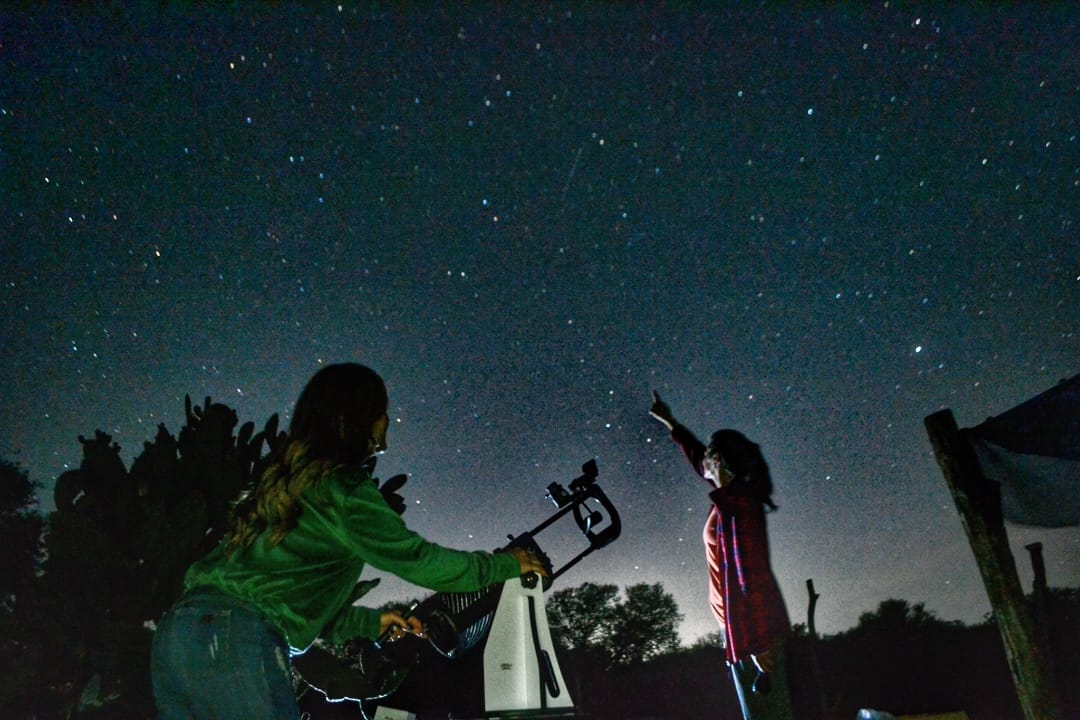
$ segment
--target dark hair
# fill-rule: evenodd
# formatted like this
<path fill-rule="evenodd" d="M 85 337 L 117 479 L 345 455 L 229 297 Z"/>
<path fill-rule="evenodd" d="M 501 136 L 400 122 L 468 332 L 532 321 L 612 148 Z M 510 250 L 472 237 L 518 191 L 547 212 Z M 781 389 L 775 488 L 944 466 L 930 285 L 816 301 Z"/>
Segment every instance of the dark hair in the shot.
<path fill-rule="evenodd" d="M 388 400 L 385 385 L 379 375 L 366 366 L 354 363 L 328 365 L 320 370 L 310 379 L 297 400 L 290 425 L 289 440 L 306 445 L 308 458 L 344 464 L 358 464 L 364 462 L 370 454 L 369 444 L 373 422 L 387 412 Z"/>
<path fill-rule="evenodd" d="M 723 429 L 711 434 L 709 447 L 722 455 L 727 466 L 735 477 L 750 484 L 755 495 L 764 505 L 773 510 L 778 509 L 771 499 L 773 487 L 770 471 L 759 446 L 737 431 L 730 429 Z"/>
<path fill-rule="evenodd" d="M 329 472 L 344 465 L 361 465 L 369 459 L 373 451 L 372 425 L 387 412 L 388 400 L 385 385 L 377 373 L 363 365 L 348 363 L 324 367 L 310 379 L 298 398 L 285 441 L 274 449 L 271 462 L 252 489 L 242 496 L 233 510 L 231 534 L 228 539 L 228 552 L 250 546 L 259 535 L 269 528 L 269 546 L 276 545 L 296 526 L 301 510 L 298 500 L 305 489 L 317 483 Z"/>

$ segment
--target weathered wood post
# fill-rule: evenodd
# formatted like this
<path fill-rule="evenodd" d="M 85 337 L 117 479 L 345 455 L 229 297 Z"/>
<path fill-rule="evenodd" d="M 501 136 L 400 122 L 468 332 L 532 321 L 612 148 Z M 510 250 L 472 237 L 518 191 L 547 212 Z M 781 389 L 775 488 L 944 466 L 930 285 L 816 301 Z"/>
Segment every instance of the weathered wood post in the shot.
<path fill-rule="evenodd" d="M 959 513 L 983 580 L 1005 648 L 1017 694 L 1026 720 L 1063 720 L 1060 702 L 1056 693 L 1047 652 L 1040 642 L 1032 616 L 1027 607 L 1005 530 L 1001 507 L 1000 488 L 985 478 L 972 447 L 960 433 L 951 411 L 946 409 L 925 417 L 924 423 L 936 457 Z"/>
<path fill-rule="evenodd" d="M 817 636 L 815 622 L 815 612 L 817 601 L 820 595 L 814 590 L 813 579 L 807 579 L 806 584 L 809 597 L 808 614 L 808 633 L 810 637 L 816 640 Z"/>
<path fill-rule="evenodd" d="M 812 718 L 825 718 L 827 706 L 818 654 L 818 638 L 815 617 L 816 605 L 820 595 L 815 591 L 813 579 L 806 579 L 806 585 L 809 598 L 807 621 L 807 625 L 810 653 L 810 669 L 812 677 L 813 699 L 817 706 L 812 711 Z"/>
<path fill-rule="evenodd" d="M 1037 610 L 1045 610 L 1048 598 L 1048 587 L 1046 575 L 1045 563 L 1042 553 L 1042 542 L 1034 542 L 1025 546 L 1029 553 L 1031 559 L 1033 571 L 1033 596 Z"/>
<path fill-rule="evenodd" d="M 1032 606 L 1033 620 L 1040 646 L 1048 653 L 1048 672 L 1055 673 L 1053 657 L 1049 655 L 1050 643 L 1050 632 L 1049 625 L 1050 619 L 1048 606 L 1049 602 L 1049 590 L 1047 582 L 1045 564 L 1042 552 L 1042 543 L 1034 542 L 1025 546 L 1029 553 L 1031 559 L 1033 571 Z"/>

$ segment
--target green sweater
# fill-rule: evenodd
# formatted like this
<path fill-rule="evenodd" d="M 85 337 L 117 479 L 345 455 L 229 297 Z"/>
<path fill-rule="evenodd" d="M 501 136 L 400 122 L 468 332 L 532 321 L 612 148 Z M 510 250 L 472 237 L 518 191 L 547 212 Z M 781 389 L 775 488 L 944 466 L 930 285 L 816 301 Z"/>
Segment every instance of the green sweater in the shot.
<path fill-rule="evenodd" d="M 187 571 L 185 588 L 212 587 L 254 605 L 277 628 L 294 650 L 303 652 L 318 636 L 336 644 L 355 637 L 377 638 L 379 630 L 379 611 L 350 604 L 363 569 L 367 564 L 417 585 L 437 591 L 470 592 L 517 576 L 520 572 L 518 560 L 513 555 L 449 549 L 430 542 L 408 529 L 398 514 L 385 502 L 374 480 L 362 469 L 333 471 L 301 494 L 302 511 L 297 525 L 276 547 L 267 547 L 265 531 L 249 548 L 225 555 L 223 543 Z"/>

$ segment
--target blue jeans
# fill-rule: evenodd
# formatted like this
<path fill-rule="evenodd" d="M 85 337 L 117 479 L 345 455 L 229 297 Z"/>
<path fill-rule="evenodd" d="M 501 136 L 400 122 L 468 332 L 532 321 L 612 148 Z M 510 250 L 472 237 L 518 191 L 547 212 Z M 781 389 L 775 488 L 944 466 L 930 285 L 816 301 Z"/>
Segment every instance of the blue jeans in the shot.
<path fill-rule="evenodd" d="M 287 642 L 252 608 L 243 602 L 212 591 L 195 591 L 184 596 L 161 620 L 153 638 L 151 668 L 154 694 L 159 720 L 298 720 L 300 714 L 292 683 Z"/>

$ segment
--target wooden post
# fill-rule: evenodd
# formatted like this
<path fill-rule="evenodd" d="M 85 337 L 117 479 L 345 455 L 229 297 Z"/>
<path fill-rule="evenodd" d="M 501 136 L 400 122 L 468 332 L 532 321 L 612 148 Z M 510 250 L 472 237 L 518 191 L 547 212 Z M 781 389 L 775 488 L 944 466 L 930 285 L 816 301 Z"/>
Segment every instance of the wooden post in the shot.
<path fill-rule="evenodd" d="M 1032 563 L 1033 572 L 1032 607 L 1033 618 L 1038 640 L 1044 650 L 1049 653 L 1050 644 L 1049 617 L 1049 591 L 1046 576 L 1045 562 L 1042 553 L 1042 542 L 1035 542 L 1025 546 L 1029 553 Z M 1053 657 L 1048 655 L 1048 672 L 1054 673 Z"/>
<path fill-rule="evenodd" d="M 806 584 L 809 597 L 808 616 L 808 634 L 812 639 L 816 639 L 817 635 L 815 625 L 815 610 L 817 601 L 820 596 L 815 591 L 812 579 L 807 579 Z"/>
<path fill-rule="evenodd" d="M 1032 562 L 1033 574 L 1033 596 L 1037 605 L 1041 605 L 1045 607 L 1048 596 L 1048 587 L 1046 575 L 1045 564 L 1042 553 L 1042 542 L 1033 542 L 1024 547 L 1028 550 Z"/>
<path fill-rule="evenodd" d="M 1017 694 L 1026 720 L 1063 720 L 1061 705 L 1056 692 L 1047 652 L 1041 644 L 1030 612 L 1027 607 L 1008 541 L 1001 510 L 1000 488 L 985 478 L 971 445 L 961 435 L 950 410 L 946 409 L 926 417 L 924 421 L 934 452 L 958 511 L 979 568 L 1005 648 Z"/>
<path fill-rule="evenodd" d="M 810 668 L 813 692 L 813 699 L 816 705 L 811 711 L 811 718 L 824 718 L 826 714 L 826 700 L 824 688 L 821 679 L 821 673 L 818 652 L 818 639 L 815 621 L 815 611 L 817 602 L 820 596 L 815 590 L 812 579 L 806 579 L 806 585 L 809 597 L 808 614 L 808 628 Z"/>

